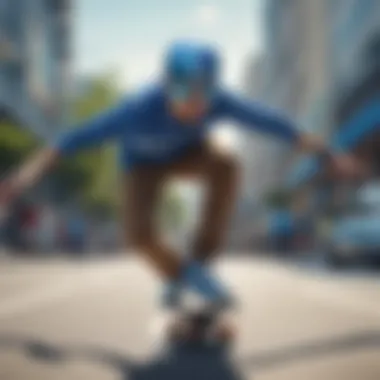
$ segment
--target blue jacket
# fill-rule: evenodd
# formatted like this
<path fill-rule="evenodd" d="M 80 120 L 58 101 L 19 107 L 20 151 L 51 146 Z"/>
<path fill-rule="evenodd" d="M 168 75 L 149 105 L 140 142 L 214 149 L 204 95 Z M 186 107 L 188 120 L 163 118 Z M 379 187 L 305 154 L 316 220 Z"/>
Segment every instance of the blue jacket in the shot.
<path fill-rule="evenodd" d="M 154 85 L 148 89 L 131 96 L 123 101 L 116 107 L 86 123 L 81 127 L 69 130 L 60 137 L 55 146 L 62 155 L 69 155 L 83 149 L 98 145 L 110 139 L 116 139 L 120 145 L 120 158 L 123 169 L 127 170 L 137 165 L 150 163 L 157 164 L 174 160 L 190 147 L 199 143 L 205 139 L 207 133 L 215 122 L 223 120 L 236 121 L 247 127 L 260 132 L 272 134 L 290 142 L 296 141 L 298 134 L 292 123 L 275 112 L 240 98 L 220 88 L 209 110 L 200 121 L 193 125 L 184 124 L 173 118 L 168 111 L 164 88 L 160 85 Z"/>

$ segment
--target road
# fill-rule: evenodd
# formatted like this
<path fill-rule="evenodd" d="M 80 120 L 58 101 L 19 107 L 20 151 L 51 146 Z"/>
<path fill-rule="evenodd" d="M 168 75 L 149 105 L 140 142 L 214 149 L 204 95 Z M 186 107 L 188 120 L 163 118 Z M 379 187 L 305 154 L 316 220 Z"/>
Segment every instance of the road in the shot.
<path fill-rule="evenodd" d="M 242 301 L 235 319 L 239 333 L 235 346 L 229 351 L 173 352 L 168 355 L 159 333 L 165 320 L 157 305 L 159 282 L 141 263 L 132 258 L 77 263 L 58 261 L 28 263 L 3 260 L 0 265 L 0 380 L 42 380 L 85 379 L 162 380 L 197 378 L 225 380 L 321 380 L 379 380 L 380 373 L 380 278 L 363 274 L 335 274 L 241 256 L 233 259 L 223 259 L 216 268 Z"/>

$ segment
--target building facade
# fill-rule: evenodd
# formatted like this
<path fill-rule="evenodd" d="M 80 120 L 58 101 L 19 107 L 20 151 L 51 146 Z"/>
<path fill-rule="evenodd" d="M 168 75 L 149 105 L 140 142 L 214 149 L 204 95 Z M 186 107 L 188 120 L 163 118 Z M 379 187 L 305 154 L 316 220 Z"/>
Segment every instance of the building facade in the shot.
<path fill-rule="evenodd" d="M 262 197 L 266 190 L 272 186 L 274 182 L 274 176 L 275 168 L 273 168 L 274 160 L 269 158 L 276 149 L 275 144 L 270 140 L 258 134 L 253 134 L 247 131 L 242 131 L 240 138 L 239 145 L 241 154 L 240 158 L 243 166 L 243 175 L 242 195 L 243 199 L 251 203 Z M 245 72 L 244 85 L 245 95 L 257 102 L 263 101 L 264 89 L 265 81 L 264 77 L 265 73 L 265 56 L 256 56 L 249 59 L 247 68 Z"/>
<path fill-rule="evenodd" d="M 331 26 L 330 31 L 330 49 L 331 65 L 333 69 L 333 74 L 335 109 L 335 121 L 336 129 L 340 129 L 356 110 L 378 95 L 380 86 L 380 72 L 379 68 L 380 58 L 380 2 L 375 0 L 356 0 L 344 1 L 340 0 L 331 5 L 329 14 Z"/>
<path fill-rule="evenodd" d="M 357 155 L 367 167 L 369 182 L 380 175 L 380 97 L 380 2 L 375 0 L 341 0 L 329 1 L 325 0 L 324 8 L 325 31 L 321 34 L 326 40 L 326 74 L 328 94 L 327 120 L 329 121 L 329 141 L 334 148 L 343 149 Z M 352 195 L 356 193 L 357 188 L 354 182 L 337 179 L 334 175 L 323 170 L 311 160 L 302 160 L 294 172 L 302 175 L 293 176 L 292 185 L 295 203 L 300 214 L 308 213 L 316 225 L 322 225 L 324 221 L 337 217 L 336 211 L 348 216 L 352 206 Z M 362 179 L 359 185 L 364 185 Z M 300 200 L 305 201 L 301 205 Z"/>
<path fill-rule="evenodd" d="M 326 5 L 325 1 L 301 0 L 268 0 L 264 17 L 266 21 L 267 34 L 268 74 L 271 82 L 270 91 L 270 97 L 274 99 L 276 104 L 299 122 L 300 127 L 322 133 L 324 124 L 317 121 L 317 114 L 323 115 L 323 104 L 327 97 L 330 72 L 328 57 L 328 48 L 326 32 Z"/>
<path fill-rule="evenodd" d="M 37 134 L 46 138 L 55 133 L 62 123 L 65 115 L 66 96 L 69 79 L 70 51 L 70 0 L 0 0 L 0 107 L 3 115 L 30 129 Z"/>
<path fill-rule="evenodd" d="M 262 102 L 279 110 L 297 122 L 300 128 L 318 133 L 322 135 L 328 135 L 331 130 L 329 89 L 331 68 L 328 58 L 329 48 L 327 41 L 326 22 L 326 6 L 325 1 L 305 0 L 267 0 L 262 15 L 264 31 L 264 47 L 263 56 L 253 58 L 248 66 L 247 73 L 244 81 L 247 95 L 254 99 Z M 254 137 L 255 142 L 245 136 L 242 148 L 246 170 L 246 183 L 244 187 L 248 192 L 250 188 L 256 189 L 256 193 L 259 197 L 270 189 L 281 187 L 292 160 L 292 154 L 288 147 L 282 143 L 271 140 L 264 140 Z"/>
<path fill-rule="evenodd" d="M 330 54 L 331 65 L 333 69 L 333 80 L 338 86 L 338 91 L 359 80 L 362 76 L 367 68 L 368 54 L 368 49 L 372 39 L 379 33 L 380 25 L 380 3 L 376 0 L 338 0 L 328 2 L 326 17 L 330 26 L 329 30 Z"/>
<path fill-rule="evenodd" d="M 353 124 L 359 124 L 355 121 L 360 119 L 359 114 L 369 117 L 373 108 L 372 104 L 378 97 L 380 93 L 380 2 L 373 0 L 342 0 L 330 1 L 326 0 L 324 17 L 326 21 L 324 36 L 327 42 L 327 78 L 329 82 L 329 88 L 327 115 L 330 125 L 330 140 L 335 143 L 339 141 L 345 145 L 348 134 L 344 131 Z M 356 147 L 367 153 L 371 150 L 368 145 L 352 143 L 345 148 L 352 149 Z M 352 129 L 351 134 L 360 136 L 359 125 L 357 131 Z M 309 176 L 305 175 L 305 180 L 312 176 L 312 172 Z M 373 141 L 372 137 L 368 138 Z"/>

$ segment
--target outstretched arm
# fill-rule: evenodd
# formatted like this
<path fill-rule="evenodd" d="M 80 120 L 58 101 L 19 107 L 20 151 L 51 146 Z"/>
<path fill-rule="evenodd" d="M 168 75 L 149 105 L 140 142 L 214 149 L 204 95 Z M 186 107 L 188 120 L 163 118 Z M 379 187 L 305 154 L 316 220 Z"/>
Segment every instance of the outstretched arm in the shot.
<path fill-rule="evenodd" d="M 361 170 L 358 166 L 356 160 L 353 160 L 351 156 L 341 155 L 337 156 L 331 151 L 329 146 L 320 138 L 300 131 L 296 128 L 295 124 L 275 111 L 269 109 L 239 97 L 229 94 L 224 94 L 222 103 L 226 116 L 236 121 L 253 130 L 263 133 L 268 133 L 294 144 L 297 149 L 306 153 L 317 154 L 320 162 L 323 163 L 327 162 L 332 163 L 337 172 L 350 174 Z"/>
<path fill-rule="evenodd" d="M 88 148 L 99 144 L 122 133 L 124 129 L 130 122 L 132 112 L 128 105 L 123 104 L 89 121 L 79 128 L 71 129 L 62 135 L 55 143 L 39 152 L 18 169 L 3 185 L 0 189 L 0 197 L 5 199 L 12 194 L 15 195 L 20 192 L 31 186 L 43 176 L 58 160 L 62 156 L 73 154 L 80 150 Z"/>
<path fill-rule="evenodd" d="M 275 111 L 257 104 L 249 100 L 230 94 L 223 94 L 222 106 L 226 116 L 240 123 L 247 128 L 263 133 L 273 135 L 290 142 L 295 143 L 299 141 L 300 133 L 292 122 L 279 113 Z"/>
<path fill-rule="evenodd" d="M 78 151 L 99 145 L 121 134 L 125 128 L 130 123 L 132 107 L 127 104 L 122 104 L 101 114 L 85 123 L 81 126 L 77 128 L 69 130 L 59 137 L 57 141 L 53 144 L 52 149 L 54 149 L 61 155 L 65 156 L 74 154 Z"/>
<path fill-rule="evenodd" d="M 240 123 L 244 126 L 259 133 L 270 134 L 293 144 L 298 148 L 303 151 L 311 153 L 318 153 L 326 150 L 327 148 L 323 141 L 317 137 L 299 131 L 294 123 L 280 113 L 272 109 L 265 107 L 254 102 L 231 94 L 224 94 L 222 103 L 226 116 Z"/>

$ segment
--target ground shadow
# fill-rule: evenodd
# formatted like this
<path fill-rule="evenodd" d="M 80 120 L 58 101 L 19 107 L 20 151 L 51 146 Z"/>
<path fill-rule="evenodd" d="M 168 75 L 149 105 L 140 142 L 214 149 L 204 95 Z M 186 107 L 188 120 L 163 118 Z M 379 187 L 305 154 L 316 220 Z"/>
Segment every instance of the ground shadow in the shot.
<path fill-rule="evenodd" d="M 13 350 L 11 349 L 21 350 L 30 358 L 49 362 L 57 365 L 73 359 L 87 361 L 104 365 L 122 374 L 123 380 L 191 380 L 195 378 L 203 380 L 217 379 L 222 380 L 243 380 L 242 376 L 232 362 L 226 348 L 214 346 L 195 345 L 169 346 L 157 356 L 148 362 L 136 363 L 125 356 L 112 351 L 89 347 L 67 347 L 63 348 L 36 340 L 2 336 L 0 340 L 0 349 Z"/>
<path fill-rule="evenodd" d="M 317 359 L 325 356 L 340 355 L 349 352 L 377 348 L 380 350 L 380 331 L 369 330 L 335 337 L 331 337 L 327 339 L 297 344 L 263 352 L 254 354 L 247 357 L 240 362 L 243 367 L 252 367 L 256 370 L 264 370 L 279 367 L 303 360 Z"/>
<path fill-rule="evenodd" d="M 67 347 L 63 348 L 31 339 L 20 338 L 13 336 L 0 336 L 0 349 L 13 350 L 11 349 L 21 350 L 29 357 L 36 360 L 41 360 L 58 365 L 69 360 L 78 359 L 96 363 L 100 363 L 113 369 L 122 374 L 124 380 L 194 380 L 192 379 L 244 380 L 241 370 L 250 369 L 257 371 L 263 371 L 287 365 L 297 361 L 317 359 L 324 356 L 338 355 L 348 352 L 357 351 L 365 349 L 380 348 L 380 331 L 362 331 L 332 338 L 316 341 L 296 344 L 264 352 L 258 352 L 238 361 L 232 361 L 228 349 L 222 347 L 186 346 L 169 347 L 161 352 L 159 356 L 148 362 L 136 363 L 124 355 L 108 350 L 90 347 Z"/>

